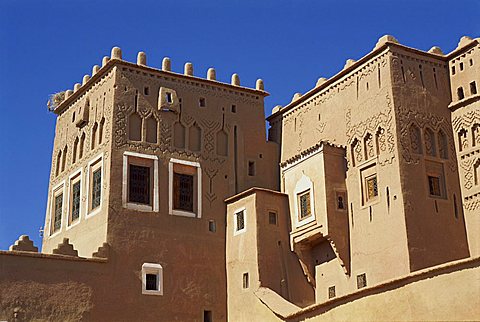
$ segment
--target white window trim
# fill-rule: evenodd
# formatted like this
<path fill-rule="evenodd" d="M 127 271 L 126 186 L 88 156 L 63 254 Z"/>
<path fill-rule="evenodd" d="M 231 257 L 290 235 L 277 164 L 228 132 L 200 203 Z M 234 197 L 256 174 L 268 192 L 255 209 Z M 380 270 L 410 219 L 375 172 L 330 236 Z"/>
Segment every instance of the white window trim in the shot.
<path fill-rule="evenodd" d="M 66 230 L 68 230 L 80 223 L 82 217 L 83 209 L 84 208 L 82 200 L 83 192 L 83 168 L 80 168 L 71 175 L 68 177 L 69 189 L 67 197 L 67 205 L 66 210 L 67 208 L 66 217 Z M 69 224 L 70 211 L 70 198 L 72 186 L 71 184 L 72 178 L 76 177 L 78 174 L 80 178 L 80 203 L 79 216 L 78 220 L 74 223 L 73 224 Z"/>
<path fill-rule="evenodd" d="M 171 158 L 169 162 L 169 168 L 168 166 L 169 176 L 169 214 L 194 218 L 201 218 L 202 214 L 202 173 L 200 165 L 198 162 L 195 162 L 177 159 Z M 197 211 L 191 212 L 173 209 L 173 167 L 175 163 L 189 166 L 198 168 L 197 169 Z"/>
<path fill-rule="evenodd" d="M 234 229 L 234 236 L 241 234 L 245 232 L 246 232 L 247 226 L 247 215 L 246 208 L 244 207 L 237 209 L 234 211 L 234 215 L 233 219 L 234 221 L 233 225 Z M 237 230 L 237 214 L 241 212 L 243 211 L 244 219 L 244 228 L 239 230 Z"/>
<path fill-rule="evenodd" d="M 126 151 L 123 154 L 123 163 L 122 186 L 122 207 L 138 211 L 153 212 L 159 212 L 159 200 L 158 167 L 158 156 L 138 153 L 134 152 Z M 128 164 L 129 166 L 128 158 L 131 157 L 153 160 L 153 205 L 142 205 L 128 202 Z"/>
<path fill-rule="evenodd" d="M 316 217 L 315 210 L 314 187 L 312 182 L 309 177 L 304 174 L 303 175 L 297 183 L 294 192 L 294 196 L 295 222 L 295 227 L 299 227 L 314 221 Z M 310 199 L 311 215 L 307 217 L 300 221 L 300 217 L 298 205 L 298 195 L 308 190 L 310 191 Z"/>
<path fill-rule="evenodd" d="M 85 217 L 87 219 L 92 217 L 97 214 L 101 211 L 103 205 L 104 193 L 103 188 L 105 171 L 104 166 L 104 154 L 103 152 L 99 155 L 98 155 L 90 161 L 89 161 L 87 166 L 86 185 L 86 209 L 87 209 Z M 101 189 L 102 189 L 100 201 L 100 205 L 90 212 L 89 205 L 91 189 L 90 184 L 91 168 L 92 164 L 96 163 L 96 162 L 100 161 L 101 173 Z"/>
<path fill-rule="evenodd" d="M 142 294 L 147 295 L 157 295 L 162 296 L 163 294 L 163 268 L 160 264 L 148 263 L 144 263 L 142 266 Z M 146 287 L 146 274 L 153 274 L 157 275 L 158 290 L 147 290 Z"/>
<path fill-rule="evenodd" d="M 65 206 L 64 208 L 65 202 L 65 190 L 66 180 L 64 180 L 58 184 L 51 189 L 50 197 L 49 214 L 50 212 L 49 219 L 48 234 L 49 238 L 51 238 L 61 233 L 63 226 L 64 222 Z M 55 193 L 60 190 L 62 190 L 63 197 L 62 198 L 62 209 L 61 224 L 60 229 L 52 234 L 53 224 L 54 201 L 55 197 Z"/>

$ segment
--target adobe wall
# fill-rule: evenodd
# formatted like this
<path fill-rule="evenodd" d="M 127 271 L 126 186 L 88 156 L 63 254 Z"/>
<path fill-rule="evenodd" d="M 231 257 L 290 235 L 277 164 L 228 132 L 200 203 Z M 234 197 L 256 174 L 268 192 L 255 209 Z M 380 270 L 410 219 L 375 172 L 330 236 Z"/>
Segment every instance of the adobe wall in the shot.
<path fill-rule="evenodd" d="M 107 204 L 110 188 L 108 178 L 110 174 L 109 160 L 112 137 L 112 123 L 114 100 L 115 69 L 110 66 L 105 66 L 90 78 L 86 77 L 83 86 L 75 85 L 75 92 L 70 91 L 67 98 L 69 102 L 65 104 L 64 110 L 57 117 L 50 178 L 46 211 L 42 251 L 49 254 L 65 238 L 69 238 L 79 252 L 80 256 L 90 257 L 106 240 Z M 100 157 L 103 157 L 102 188 L 101 194 L 102 198 L 100 207 L 93 212 L 88 209 L 91 202 L 91 189 L 87 188 L 90 180 L 89 175 L 89 165 Z M 80 170 L 81 182 L 81 196 L 79 221 L 69 224 L 68 217 L 71 210 L 70 204 L 71 178 Z M 63 184 L 64 190 L 62 226 L 58 232 L 52 233 L 53 200 L 52 194 L 57 187 Z M 86 108 L 89 121 L 83 127 L 77 127 L 76 123 Z"/>
<path fill-rule="evenodd" d="M 0 320 L 14 321 L 14 312 L 17 312 L 18 321 L 78 321 L 82 320 L 95 321 L 105 321 L 110 319 L 109 310 L 103 310 L 107 306 L 119 306 L 109 301 L 109 287 L 114 281 L 108 271 L 109 264 L 103 259 L 84 259 L 60 255 L 50 255 L 34 253 L 0 251 Z"/>
<path fill-rule="evenodd" d="M 108 241 L 116 252 L 122 255 L 122 260 L 114 263 L 125 277 L 119 283 L 119 288 L 134 289 L 139 287 L 138 280 L 132 271 L 141 269 L 142 263 L 157 263 L 162 265 L 164 276 L 164 296 L 132 298 L 132 307 L 142 307 L 147 299 L 155 307 L 148 309 L 160 316 L 176 317 L 180 321 L 189 321 L 203 318 L 203 310 L 212 311 L 214 321 L 225 321 L 227 305 L 225 262 L 225 198 L 253 185 L 276 188 L 278 175 L 274 164 L 276 145 L 265 141 L 265 128 L 263 118 L 263 99 L 265 94 L 259 91 L 249 90 L 193 77 L 149 69 L 122 61 L 118 66 L 119 70 L 116 80 L 113 132 L 115 136 L 111 154 L 111 170 L 110 183 L 112 187 L 109 200 Z M 158 182 L 158 193 L 151 198 L 158 198 L 158 210 L 140 210 L 124 205 L 124 189 L 128 184 L 123 172 L 125 152 L 134 152 L 158 159 L 158 174 L 151 179 Z M 169 162 L 172 158 L 199 164 L 201 173 L 201 216 L 197 213 L 195 218 L 169 214 Z M 143 121 L 153 117 L 158 124 L 157 143 L 149 143 L 144 139 L 136 141 L 130 140 L 129 118 L 134 113 L 139 114 Z M 170 110 L 162 110 L 159 105 L 161 88 L 174 91 L 179 103 Z M 218 134 L 221 130 L 228 134 L 227 155 L 218 154 Z M 201 147 L 197 150 L 191 147 L 192 137 L 189 133 L 194 126 L 200 128 Z M 247 174 L 249 161 L 255 161 L 255 173 L 251 176 Z M 216 231 L 209 231 L 210 220 L 216 224 Z M 178 135 L 178 127 L 184 127 L 186 136 Z M 205 107 L 199 106 L 199 98 L 205 98 Z M 180 140 L 185 140 L 183 146 L 178 145 Z"/>
<path fill-rule="evenodd" d="M 410 267 L 412 271 L 469 256 L 464 219 L 459 208 L 458 200 L 461 194 L 458 176 L 458 170 L 451 127 L 451 116 L 447 105 L 451 102 L 447 66 L 443 60 L 430 55 L 415 53 L 400 47 L 395 47 L 391 57 L 393 100 L 395 108 L 398 143 L 399 165 L 401 177 L 401 187 L 404 193 L 402 202 L 405 208 L 405 217 L 407 229 Z M 430 196 L 428 177 L 436 167 L 442 168 L 445 184 L 441 183 L 442 197 Z M 442 148 L 439 135 L 443 132 L 446 137 L 446 145 Z"/>
<path fill-rule="evenodd" d="M 458 47 L 449 60 L 449 69 L 451 84 L 452 103 L 448 106 L 452 112 L 452 119 L 453 133 L 458 160 L 458 164 L 462 194 L 462 200 L 458 202 L 463 204 L 463 208 L 468 236 L 470 255 L 475 256 L 480 255 L 480 237 L 478 233 L 478 227 L 480 227 L 480 108 L 480 65 L 480 47 L 478 40 L 472 41 L 464 37 L 460 42 Z M 464 98 L 460 99 L 457 92 L 460 87 L 464 92 Z M 472 82 L 475 82 L 474 86 L 478 94 L 472 92 Z"/>

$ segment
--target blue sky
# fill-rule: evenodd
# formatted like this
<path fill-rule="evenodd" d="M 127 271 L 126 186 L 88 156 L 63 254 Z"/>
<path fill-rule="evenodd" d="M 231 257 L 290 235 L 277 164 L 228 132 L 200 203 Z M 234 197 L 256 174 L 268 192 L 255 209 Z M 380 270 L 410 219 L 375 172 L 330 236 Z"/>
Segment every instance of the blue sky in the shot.
<path fill-rule="evenodd" d="M 137 51 L 146 51 L 148 65 L 160 67 L 163 56 L 172 58 L 172 70 L 181 72 L 186 61 L 194 62 L 195 75 L 205 77 L 208 67 L 216 67 L 218 80 L 228 82 L 232 73 L 239 73 L 243 85 L 253 87 L 257 78 L 264 78 L 266 90 L 272 94 L 266 99 L 265 110 L 267 115 L 276 104 L 286 105 L 295 92 L 304 92 L 312 88 L 319 77 L 330 77 L 340 70 L 348 58 L 358 59 L 373 48 L 378 38 L 385 34 L 392 34 L 403 44 L 425 50 L 437 44 L 447 53 L 455 48 L 461 35 L 480 36 L 480 0 L 426 1 L 203 1 L 42 1 L 0 0 L 0 249 L 6 249 L 22 234 L 29 234 L 37 246 L 41 245 L 38 231 L 44 222 L 55 121 L 55 115 L 47 111 L 46 102 L 49 94 L 71 88 L 96 64 L 100 64 L 102 57 L 109 54 L 112 46 L 121 46 L 125 60 L 135 61 Z"/>

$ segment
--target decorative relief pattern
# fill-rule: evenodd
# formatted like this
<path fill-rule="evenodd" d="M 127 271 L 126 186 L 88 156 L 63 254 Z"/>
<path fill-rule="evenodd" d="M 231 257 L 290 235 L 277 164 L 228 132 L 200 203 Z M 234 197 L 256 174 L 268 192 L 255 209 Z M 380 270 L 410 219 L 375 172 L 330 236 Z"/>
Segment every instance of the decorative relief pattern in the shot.
<path fill-rule="evenodd" d="M 388 94 L 386 94 L 385 99 L 387 108 L 376 115 L 374 115 L 361 122 L 354 124 L 351 121 L 351 109 L 349 108 L 346 113 L 347 133 L 347 141 L 353 148 L 350 150 L 347 149 L 347 160 L 351 163 L 352 157 L 351 153 L 355 153 L 355 164 L 363 160 L 362 155 L 362 149 L 361 144 L 353 144 L 356 142 L 365 142 L 365 155 L 369 158 L 373 157 L 378 152 L 383 152 L 379 159 L 379 165 L 391 164 L 395 156 L 395 141 L 392 127 L 393 125 L 393 113 L 391 105 L 391 100 Z M 369 133 L 377 133 L 376 137 L 377 141 L 376 145 L 373 140 L 373 136 Z M 378 146 L 378 151 L 375 151 L 375 145 Z"/>

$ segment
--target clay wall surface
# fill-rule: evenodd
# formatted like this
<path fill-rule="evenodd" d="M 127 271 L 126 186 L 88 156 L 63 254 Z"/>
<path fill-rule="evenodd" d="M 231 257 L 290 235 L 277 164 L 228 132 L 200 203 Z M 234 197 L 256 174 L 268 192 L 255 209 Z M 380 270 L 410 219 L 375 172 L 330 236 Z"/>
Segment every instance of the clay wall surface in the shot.
<path fill-rule="evenodd" d="M 157 263 L 163 266 L 164 282 L 164 294 L 151 299 L 155 305 L 157 314 L 176 317 L 180 320 L 201 319 L 204 311 L 211 311 L 214 320 L 222 321 L 226 319 L 225 223 L 225 198 L 253 185 L 273 188 L 277 187 L 275 163 L 276 144 L 264 142 L 266 136 L 263 118 L 263 92 L 249 91 L 180 75 L 149 70 L 123 62 L 116 80 L 114 119 L 115 142 L 112 148 L 111 186 L 109 219 L 108 224 L 108 240 L 113 249 L 126 258 L 117 264 L 123 266 L 127 277 L 120 282 L 126 288 L 135 289 L 139 282 L 131 272 L 141 268 L 143 263 Z M 201 192 L 196 203 L 195 214 L 183 215 L 172 214 L 170 203 L 170 163 L 172 159 L 199 165 L 197 179 Z M 124 172 L 126 157 L 130 158 L 132 153 L 137 153 L 132 157 L 158 162 L 158 168 L 150 179 L 159 187 L 153 191 L 152 199 L 159 202 L 150 209 L 143 209 L 131 204 L 124 204 L 128 182 Z M 142 139 L 132 140 L 130 136 L 132 114 L 138 114 L 142 120 Z M 145 126 L 152 117 L 157 125 L 157 142 L 147 142 Z M 162 88 L 174 94 L 174 106 L 160 106 Z M 219 136 L 220 131 L 227 133 L 226 156 L 219 153 Z M 254 162 L 253 173 L 249 173 L 249 162 Z M 196 137 L 190 134 L 194 127 L 198 129 Z M 193 138 L 201 145 L 193 147 Z M 215 231 L 209 231 L 212 222 L 215 226 Z M 205 106 L 198 105 L 203 97 Z M 136 305 L 141 303 L 132 302 L 132 308 Z M 179 135 L 182 130 L 186 135 Z"/>
<path fill-rule="evenodd" d="M 443 60 L 428 55 L 411 52 L 396 46 L 391 58 L 392 72 L 393 103 L 395 107 L 400 167 L 406 223 L 407 229 L 410 267 L 412 271 L 469 256 L 463 216 L 459 208 L 460 189 L 454 144 L 451 127 L 451 117 L 448 107 L 450 96 L 447 66 Z M 431 175 L 440 177 L 439 196 L 432 195 L 429 185 Z"/>
<path fill-rule="evenodd" d="M 10 252 L 0 251 L 0 319 L 8 321 L 33 321 L 109 321 L 110 312 L 104 308 L 111 306 L 119 307 L 108 300 L 110 296 L 109 287 L 114 281 L 109 271 L 109 264 L 103 259 L 82 259 L 59 255 L 45 255 L 36 253 Z M 14 312 L 17 312 L 17 319 L 14 319 Z"/>
<path fill-rule="evenodd" d="M 467 41 L 459 44 L 459 48 L 449 60 L 449 69 L 452 94 L 452 102 L 449 107 L 452 112 L 453 135 L 457 154 L 461 188 L 462 192 L 462 200 L 457 201 L 463 203 L 463 208 L 467 230 L 470 254 L 474 256 L 480 254 L 480 237 L 478 233 L 478 227 L 480 227 L 480 116 L 480 97 L 479 93 L 480 87 L 480 47 L 477 41 Z M 464 93 L 464 98 L 459 100 L 457 90 L 462 86 Z M 472 92 L 472 82 L 478 94 Z M 459 68 L 462 63 L 464 68 Z"/>
<path fill-rule="evenodd" d="M 110 189 L 108 178 L 110 174 L 109 170 L 110 152 L 112 137 L 112 119 L 113 115 L 115 70 L 108 67 L 103 68 L 96 78 L 85 84 L 74 93 L 66 107 L 57 117 L 50 178 L 47 208 L 44 229 L 44 235 L 42 251 L 49 254 L 64 238 L 69 238 L 79 252 L 80 256 L 90 257 L 106 240 L 107 202 Z M 91 184 L 91 172 L 90 165 L 99 159 L 102 164 L 102 178 L 101 205 L 93 211 L 90 209 L 92 189 Z M 71 212 L 71 181 L 76 175 L 80 175 L 81 181 L 81 195 L 79 219 L 71 224 L 69 218 Z M 53 196 L 57 188 L 63 189 L 63 211 L 61 228 L 58 232 L 52 233 L 52 218 L 54 210 Z M 77 127 L 76 123 L 86 109 L 86 124 L 81 127 Z"/>

